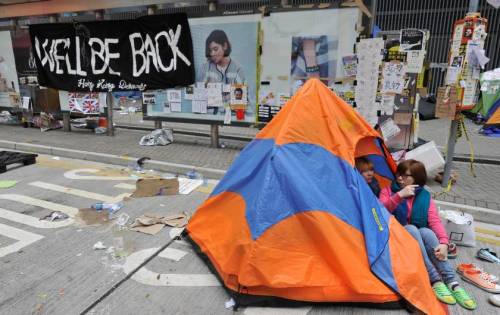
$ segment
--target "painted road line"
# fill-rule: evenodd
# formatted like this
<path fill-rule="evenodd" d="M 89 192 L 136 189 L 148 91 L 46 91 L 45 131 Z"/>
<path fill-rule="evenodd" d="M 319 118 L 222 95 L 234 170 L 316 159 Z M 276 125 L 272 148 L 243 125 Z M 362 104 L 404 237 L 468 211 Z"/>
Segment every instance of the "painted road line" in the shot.
<path fill-rule="evenodd" d="M 59 211 L 64 213 L 73 218 L 78 212 L 78 208 L 58 204 L 43 200 L 22 195 L 16 194 L 0 194 L 0 199 L 13 201 L 22 203 L 47 209 L 54 211 Z"/>
<path fill-rule="evenodd" d="M 69 194 L 75 196 L 96 200 L 101 201 L 107 203 L 115 203 L 121 201 L 126 197 L 128 197 L 132 194 L 126 193 L 115 196 L 116 197 L 101 194 L 87 191 L 68 187 L 58 185 L 44 182 L 37 181 L 29 184 L 29 185 L 45 189 L 59 192 Z"/>
<path fill-rule="evenodd" d="M 169 248 L 167 247 L 166 249 L 159 253 L 158 257 L 160 257 L 179 262 L 187 253 L 187 252 L 177 249 L 173 248 Z"/>
<path fill-rule="evenodd" d="M 278 307 L 280 308 L 264 307 L 247 307 L 243 313 L 245 315 L 305 315 L 313 308 L 311 307 L 306 307 L 288 308 L 284 308 Z"/>
<path fill-rule="evenodd" d="M 18 223 L 30 226 L 36 228 L 47 229 L 58 228 L 68 226 L 74 223 L 74 220 L 71 218 L 65 219 L 65 220 L 52 222 L 44 220 L 41 220 L 35 217 L 0 208 L 0 218 L 1 218 Z"/>
<path fill-rule="evenodd" d="M 132 190 L 136 189 L 136 185 L 124 183 L 121 183 L 113 186 L 116 188 L 121 189 Z"/>
<path fill-rule="evenodd" d="M 67 179 L 82 180 L 94 180 L 115 181 L 122 181 L 133 180 L 132 178 L 123 176 L 104 176 L 84 175 L 80 175 L 77 173 L 96 173 L 100 171 L 101 170 L 95 169 L 73 169 L 75 170 L 71 170 L 64 173 L 64 177 L 69 178 Z"/>
<path fill-rule="evenodd" d="M 500 240 L 496 239 L 493 239 L 480 236 L 476 236 L 476 240 L 482 242 L 492 244 L 499 246 L 500 246 Z"/>
<path fill-rule="evenodd" d="M 176 286 L 189 287 L 212 286 L 221 286 L 221 284 L 217 278 L 212 274 L 160 274 L 156 272 L 153 272 L 142 266 L 131 278 L 140 283 L 153 286 Z M 148 249 L 140 250 L 128 256 L 123 266 L 123 271 L 128 274 L 138 267 L 147 259 L 160 249 L 158 248 L 150 248 Z M 168 253 L 162 255 L 160 252 L 159 257 L 168 258 Z"/>
<path fill-rule="evenodd" d="M 12 253 L 17 252 L 23 248 L 39 240 L 44 238 L 44 236 L 29 232 L 6 225 L 0 223 L 0 234 L 9 238 L 17 240 L 17 242 L 0 248 L 0 257 L 3 257 L 7 255 Z"/>
<path fill-rule="evenodd" d="M 496 237 L 500 237 L 500 231 L 498 231 L 487 229 L 476 227 L 475 226 L 475 231 L 479 233 L 484 234 L 492 235 Z"/>

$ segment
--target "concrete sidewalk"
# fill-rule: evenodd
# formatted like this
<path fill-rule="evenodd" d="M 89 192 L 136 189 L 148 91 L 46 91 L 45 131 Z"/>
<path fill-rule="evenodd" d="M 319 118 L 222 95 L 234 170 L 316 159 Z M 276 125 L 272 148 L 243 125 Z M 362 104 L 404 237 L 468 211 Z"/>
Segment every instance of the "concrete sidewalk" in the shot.
<path fill-rule="evenodd" d="M 154 160 L 146 164 L 146 168 L 182 174 L 194 169 L 209 178 L 221 178 L 240 152 L 248 142 L 229 140 L 223 140 L 225 148 L 210 148 L 210 138 L 174 134 L 174 143 L 167 146 L 150 147 L 138 145 L 139 140 L 147 131 L 117 129 L 115 138 L 102 135 L 96 135 L 89 130 L 80 130 L 76 129 L 71 133 L 55 130 L 42 133 L 38 129 L 30 128 L 26 129 L 16 126 L 0 125 L 0 147 L 10 149 L 48 154 L 127 166 L 140 157 L 147 156 Z M 500 197 L 498 185 L 498 180 L 500 173 L 500 165 L 484 164 L 475 164 L 476 178 L 469 173 L 469 164 L 464 162 L 454 162 L 454 168 L 459 176 L 458 181 L 448 193 L 441 194 L 435 198 L 444 202 L 488 209 L 500 212 Z M 434 192 L 439 194 L 443 189 L 437 183 L 430 181 L 429 186 Z M 238 134 L 240 128 L 223 127 L 224 132 Z M 246 131 L 248 136 L 257 130 L 247 127 Z M 192 125 L 200 129 L 208 126 Z M 496 152 L 497 148 L 491 148 L 492 154 Z"/>

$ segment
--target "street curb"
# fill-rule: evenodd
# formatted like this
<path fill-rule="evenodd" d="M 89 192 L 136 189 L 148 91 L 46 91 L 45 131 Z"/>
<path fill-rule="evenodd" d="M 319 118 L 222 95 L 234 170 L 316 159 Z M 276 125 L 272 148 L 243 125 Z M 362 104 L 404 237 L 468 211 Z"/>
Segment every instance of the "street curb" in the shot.
<path fill-rule="evenodd" d="M 476 155 L 474 158 L 474 163 L 481 164 L 500 165 L 500 159 L 492 156 L 480 155 Z M 183 129 L 179 129 L 171 128 L 175 134 L 204 137 L 206 138 L 210 138 L 210 134 L 206 132 L 202 131 L 196 131 Z M 221 139 L 232 140 L 246 142 L 251 142 L 255 137 L 242 136 L 233 134 L 221 134 L 220 132 L 219 137 Z M 130 125 L 115 125 L 115 129 L 116 128 L 131 130 L 147 131 L 150 132 L 156 129 L 155 128 L 146 126 Z M 470 162 L 470 156 L 465 154 L 454 154 L 453 161 L 458 162 Z M 443 156 L 447 155 L 443 152 L 441 152 Z"/>
<path fill-rule="evenodd" d="M 132 162 L 137 160 L 139 157 L 122 156 L 100 153 L 83 151 L 77 150 L 26 143 L 20 143 L 4 140 L 0 140 L 0 147 L 6 149 L 23 151 L 84 160 L 103 163 L 127 166 Z M 145 163 L 145 169 L 153 169 L 158 171 L 179 174 L 184 174 L 192 170 L 194 170 L 202 174 L 205 178 L 220 179 L 226 174 L 226 170 L 215 169 L 203 167 L 198 167 L 190 165 L 165 162 L 154 160 L 147 160 Z M 455 210 L 470 213 L 478 221 L 500 225 L 500 211 L 491 210 L 486 208 L 478 207 L 435 200 L 435 202 L 443 210 Z"/>
<path fill-rule="evenodd" d="M 210 138 L 210 134 L 206 132 L 200 131 L 196 131 L 181 129 L 177 129 L 171 128 L 175 136 L 176 133 L 183 135 L 196 136 Z M 241 136 L 237 135 L 223 134 L 219 133 L 219 138 L 222 139 L 239 141 L 246 142 L 250 142 L 254 139 L 253 137 Z M 117 128 L 131 130 L 148 131 L 150 132 L 156 129 L 155 128 L 142 126 L 130 125 L 116 125 L 113 127 Z"/>
<path fill-rule="evenodd" d="M 53 147 L 35 144 L 25 143 L 20 143 L 4 140 L 0 140 L 0 147 L 6 149 L 22 151 L 63 157 L 117 165 L 127 166 L 132 162 L 137 161 L 140 157 L 123 156 L 101 153 L 84 151 L 57 147 Z M 184 174 L 193 170 L 201 174 L 206 178 L 215 179 L 221 179 L 227 171 L 223 170 L 204 167 L 199 167 L 191 165 L 166 162 L 154 160 L 147 160 L 144 164 L 145 169 L 153 169 L 161 172 L 165 172 L 177 174 Z"/>
<path fill-rule="evenodd" d="M 435 200 L 436 205 L 442 210 L 453 210 L 461 212 L 465 212 L 471 214 L 474 218 L 474 220 L 491 224 L 500 225 L 500 211 L 493 210 L 485 208 L 467 205 L 453 203 L 439 200 Z"/>

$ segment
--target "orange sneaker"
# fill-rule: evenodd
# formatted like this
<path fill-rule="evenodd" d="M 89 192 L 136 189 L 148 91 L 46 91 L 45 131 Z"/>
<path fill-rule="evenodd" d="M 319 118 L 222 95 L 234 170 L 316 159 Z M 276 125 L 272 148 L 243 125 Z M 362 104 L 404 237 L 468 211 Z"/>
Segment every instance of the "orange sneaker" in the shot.
<path fill-rule="evenodd" d="M 479 267 L 476 265 L 472 263 L 468 264 L 462 263 L 463 264 L 459 264 L 456 268 L 457 273 L 461 275 L 463 275 L 464 271 L 467 270 L 478 270 L 482 272 L 483 274 L 482 276 L 488 280 L 493 283 L 497 283 L 499 279 L 498 278 L 498 277 L 492 274 L 485 272 Z"/>
<path fill-rule="evenodd" d="M 500 293 L 500 286 L 490 281 L 485 277 L 483 272 L 478 270 L 464 270 L 462 275 L 461 276 L 465 281 L 469 282 L 486 291 L 493 293 Z"/>

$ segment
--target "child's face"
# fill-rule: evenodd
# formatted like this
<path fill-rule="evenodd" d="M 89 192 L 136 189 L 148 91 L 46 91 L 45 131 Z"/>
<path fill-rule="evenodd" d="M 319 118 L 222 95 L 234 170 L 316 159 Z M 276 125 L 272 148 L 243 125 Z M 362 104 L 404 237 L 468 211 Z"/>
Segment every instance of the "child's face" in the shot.
<path fill-rule="evenodd" d="M 361 173 L 364 178 L 365 179 L 367 183 L 371 183 L 374 177 L 374 172 L 372 168 L 368 168 L 368 169 L 362 171 Z"/>

